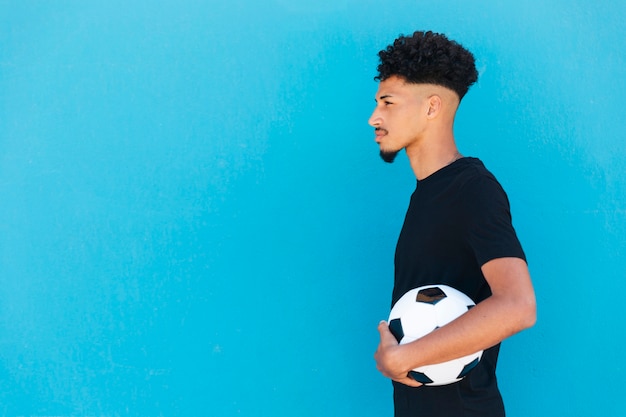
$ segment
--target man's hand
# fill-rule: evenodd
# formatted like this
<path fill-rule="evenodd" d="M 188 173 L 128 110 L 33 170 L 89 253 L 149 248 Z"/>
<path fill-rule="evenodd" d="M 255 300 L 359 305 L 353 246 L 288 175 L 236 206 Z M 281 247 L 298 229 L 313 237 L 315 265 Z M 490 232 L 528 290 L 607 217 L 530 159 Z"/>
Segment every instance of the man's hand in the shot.
<path fill-rule="evenodd" d="M 408 375 L 408 371 L 402 367 L 401 361 L 402 349 L 393 335 L 390 331 L 388 325 L 385 321 L 381 321 L 378 326 L 378 330 L 380 334 L 380 342 L 374 357 L 376 361 L 378 370 L 386 377 L 403 384 L 414 387 L 418 387 L 422 385 Z"/>

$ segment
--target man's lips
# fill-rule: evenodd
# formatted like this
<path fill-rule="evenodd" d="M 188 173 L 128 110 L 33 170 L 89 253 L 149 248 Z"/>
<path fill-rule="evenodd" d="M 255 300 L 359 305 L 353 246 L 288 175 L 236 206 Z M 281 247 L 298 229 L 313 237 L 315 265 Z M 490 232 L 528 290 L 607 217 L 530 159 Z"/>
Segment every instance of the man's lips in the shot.
<path fill-rule="evenodd" d="M 375 131 L 376 138 L 376 142 L 380 142 L 381 138 L 387 134 L 388 134 L 388 131 L 384 129 L 380 128 L 376 128 Z"/>

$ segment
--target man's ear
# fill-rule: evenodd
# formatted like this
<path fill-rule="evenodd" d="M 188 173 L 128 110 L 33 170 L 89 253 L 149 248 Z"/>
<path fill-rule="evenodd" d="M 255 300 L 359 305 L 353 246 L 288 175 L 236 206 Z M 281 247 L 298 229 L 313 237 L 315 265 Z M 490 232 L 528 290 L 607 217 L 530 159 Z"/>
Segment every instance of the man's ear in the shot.
<path fill-rule="evenodd" d="M 435 94 L 431 96 L 430 96 L 428 100 L 428 108 L 427 117 L 433 119 L 431 118 L 435 118 L 438 115 L 441 110 L 442 106 L 442 100 L 440 96 Z"/>

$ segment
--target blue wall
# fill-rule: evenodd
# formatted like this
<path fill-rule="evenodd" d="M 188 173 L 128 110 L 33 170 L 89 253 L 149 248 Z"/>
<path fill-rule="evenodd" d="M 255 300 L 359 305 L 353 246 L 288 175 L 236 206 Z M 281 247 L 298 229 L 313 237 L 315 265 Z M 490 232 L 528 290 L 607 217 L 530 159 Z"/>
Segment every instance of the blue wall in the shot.
<path fill-rule="evenodd" d="M 425 28 L 443 32 L 469 47 L 477 57 L 481 78 L 465 99 L 457 120 L 456 135 L 463 154 L 481 157 L 509 191 L 515 223 L 528 255 L 540 305 L 538 326 L 504 343 L 499 374 L 510 416 L 616 416 L 623 412 L 624 359 L 617 341 L 623 331 L 626 266 L 626 149 L 623 99 L 626 94 L 626 4 L 616 1 L 489 1 L 478 7 L 467 2 L 324 0 L 315 2 L 234 0 L 108 1 L 0 1 L 0 6 L 0 416 L 122 416 L 391 416 L 390 385 L 376 372 L 372 356 L 378 340 L 376 324 L 388 314 L 394 245 L 414 181 L 405 157 L 392 166 L 380 163 L 367 119 L 374 105 L 376 54 L 399 34 Z"/>

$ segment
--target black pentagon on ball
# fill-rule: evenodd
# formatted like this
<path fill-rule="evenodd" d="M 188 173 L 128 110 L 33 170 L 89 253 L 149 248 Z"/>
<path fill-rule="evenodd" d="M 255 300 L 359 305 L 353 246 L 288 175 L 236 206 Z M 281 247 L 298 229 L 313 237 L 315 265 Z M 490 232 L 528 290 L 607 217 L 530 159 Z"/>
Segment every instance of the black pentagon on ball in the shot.
<path fill-rule="evenodd" d="M 413 378 L 416 381 L 420 383 L 425 384 L 433 383 L 434 381 L 427 376 L 423 373 L 412 370 L 412 371 L 409 372 L 409 376 Z"/>
<path fill-rule="evenodd" d="M 400 342 L 404 336 L 401 320 L 400 318 L 398 318 L 390 320 L 389 324 L 389 328 L 390 332 L 394 335 L 399 344 Z"/>
<path fill-rule="evenodd" d="M 473 369 L 477 366 L 481 358 L 477 358 L 465 366 L 457 378 L 459 379 L 463 378 Z"/>
<path fill-rule="evenodd" d="M 419 291 L 416 297 L 416 302 L 420 302 L 427 303 L 434 305 L 448 296 L 445 293 L 441 288 L 437 287 L 433 287 L 429 288 L 423 289 Z"/>

